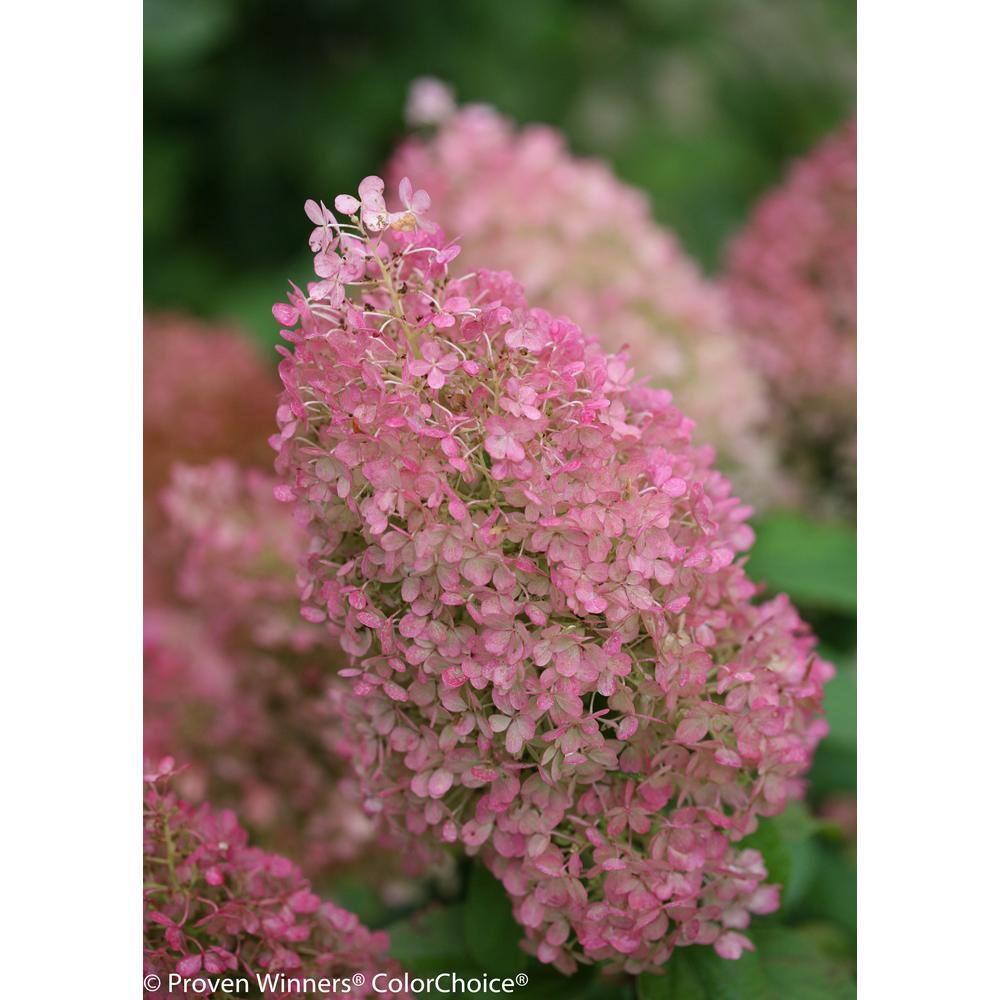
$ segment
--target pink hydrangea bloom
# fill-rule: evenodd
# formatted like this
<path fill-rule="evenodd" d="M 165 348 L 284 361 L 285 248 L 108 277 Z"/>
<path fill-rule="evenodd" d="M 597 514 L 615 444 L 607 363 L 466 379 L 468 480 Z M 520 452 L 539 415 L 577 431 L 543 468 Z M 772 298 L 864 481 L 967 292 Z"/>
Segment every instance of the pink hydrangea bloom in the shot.
<path fill-rule="evenodd" d="M 200 609 L 217 634 L 227 634 L 244 629 L 247 642 L 264 649 L 286 648 L 303 653 L 324 639 L 323 633 L 301 617 L 295 575 L 298 556 L 304 543 L 304 535 L 274 495 L 276 483 L 273 474 L 242 468 L 225 457 L 205 466 L 174 465 L 171 480 L 160 499 L 167 518 L 167 536 L 176 557 L 175 583 L 179 597 Z"/>
<path fill-rule="evenodd" d="M 669 392 L 638 386 L 625 354 L 609 354 L 572 322 L 528 305 L 521 287 L 505 272 L 448 273 L 454 250 L 442 234 L 342 226 L 331 247 L 362 265 L 345 289 L 313 282 L 309 296 L 293 291 L 298 324 L 281 332 L 294 349 L 282 348 L 277 469 L 286 482 L 279 489 L 311 536 L 302 574 L 304 606 L 326 623 L 351 658 L 343 706 L 356 730 L 356 762 L 370 809 L 412 833 L 478 851 L 509 892 L 532 951 L 565 971 L 597 959 L 631 972 L 661 967 L 676 946 L 708 943 L 730 959 L 749 944 L 739 930 L 779 902 L 759 854 L 738 843 L 757 823 L 800 794 L 813 751 L 827 727 L 821 713 L 822 686 L 833 669 L 814 654 L 815 641 L 785 597 L 758 604 L 742 563 L 752 540 L 745 508 L 712 465 L 712 449 L 691 444 L 692 423 L 672 404 Z M 415 362 L 452 355 L 461 360 L 438 385 Z"/>
<path fill-rule="evenodd" d="M 342 996 L 372 997 L 371 975 L 393 966 L 387 955 L 388 935 L 366 929 L 354 914 L 319 898 L 294 862 L 248 845 L 248 836 L 230 810 L 216 811 L 206 804 L 196 807 L 180 799 L 171 785 L 176 772 L 168 757 L 144 775 L 144 974 L 158 974 L 165 987 L 153 995 L 167 997 L 166 976 L 176 972 L 191 981 L 189 994 L 208 997 L 214 993 L 196 990 L 198 978 L 246 975 L 254 984 L 258 974 L 350 979 L 355 972 L 365 974 L 365 981 Z M 277 998 L 300 995 L 300 991 L 277 988 L 259 995 Z"/>
<path fill-rule="evenodd" d="M 386 890 L 424 862 L 419 853 L 389 854 L 362 808 L 357 782 L 345 760 L 348 750 L 342 719 L 328 688 L 342 654 L 319 627 L 301 616 L 295 572 L 304 536 L 274 494 L 273 455 L 266 441 L 273 428 L 278 381 L 245 337 L 222 329 L 172 317 L 148 317 L 145 326 L 145 430 L 147 485 L 145 560 L 144 744 L 149 756 L 179 753 L 190 763 L 178 780 L 185 796 L 237 808 L 263 843 L 295 858 L 312 877 L 324 878 L 367 855 L 378 856 Z M 215 458 L 227 453 L 262 468 L 244 468 L 230 458 Z M 217 459 L 204 467 L 181 462 Z"/>
<path fill-rule="evenodd" d="M 186 317 L 168 315 L 147 316 L 144 323 L 143 398 L 145 492 L 152 500 L 167 482 L 173 462 L 201 463 L 226 455 L 240 463 L 264 465 L 269 462 L 265 439 L 272 432 L 274 400 L 279 388 L 262 356 L 245 336 Z M 156 516 L 157 510 L 149 509 L 146 516 Z"/>
<path fill-rule="evenodd" d="M 186 797 L 236 807 L 263 841 L 296 858 L 314 878 L 359 858 L 375 842 L 372 822 L 362 811 L 357 782 L 344 762 L 351 749 L 339 714 L 327 691 L 338 657 L 322 629 L 300 616 L 295 560 L 306 540 L 274 495 L 274 477 L 221 459 L 205 467 L 177 466 L 163 498 L 167 527 L 148 562 L 151 575 L 160 574 L 159 593 L 145 611 L 145 750 L 151 758 L 177 752 L 192 763 L 178 779 Z"/>
<path fill-rule="evenodd" d="M 520 130 L 489 106 L 467 106 L 450 115 L 443 103 L 437 116 L 441 128 L 431 138 L 411 137 L 399 147 L 386 170 L 391 181 L 408 175 L 425 187 L 434 201 L 435 217 L 448 231 L 461 235 L 465 257 L 470 265 L 514 272 L 532 303 L 556 313 L 566 313 L 613 352 L 628 344 L 631 361 L 655 385 L 670 388 L 683 411 L 695 421 L 697 440 L 715 445 L 724 464 L 736 471 L 756 501 L 771 501 L 782 493 L 770 445 L 764 434 L 766 407 L 761 381 L 747 365 L 727 317 L 724 296 L 702 276 L 672 234 L 654 222 L 645 195 L 619 181 L 602 162 L 572 157 L 558 131 L 539 125 Z M 421 81 L 410 102 L 423 104 L 428 83 Z"/>
<path fill-rule="evenodd" d="M 736 320 L 747 334 L 753 360 L 766 379 L 778 410 L 776 421 L 784 436 L 785 460 L 795 469 L 813 506 L 832 489 L 849 506 L 853 506 L 856 408 L 856 123 L 852 120 L 792 167 L 784 184 L 762 198 L 744 231 L 731 243 L 726 284 Z"/>
<path fill-rule="evenodd" d="M 358 188 L 359 198 L 344 194 L 336 196 L 335 205 L 337 210 L 353 217 L 359 216 L 362 223 L 370 232 L 377 232 L 388 227 L 397 230 L 410 230 L 422 225 L 421 218 L 430 206 L 429 196 L 422 190 L 414 191 L 408 178 L 402 178 L 398 190 L 399 199 L 403 207 L 399 212 L 388 212 L 384 196 L 384 182 L 380 177 L 370 176 L 363 179 Z M 325 278 L 334 277 L 342 267 L 335 253 L 317 253 L 316 271 L 319 276 Z M 307 214 L 312 215 L 307 202 Z"/>

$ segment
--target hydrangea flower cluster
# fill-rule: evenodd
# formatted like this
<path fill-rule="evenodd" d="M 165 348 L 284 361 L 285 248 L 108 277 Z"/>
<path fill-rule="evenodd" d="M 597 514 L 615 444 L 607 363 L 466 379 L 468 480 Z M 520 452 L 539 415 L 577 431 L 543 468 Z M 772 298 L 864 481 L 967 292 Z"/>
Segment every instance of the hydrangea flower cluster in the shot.
<path fill-rule="evenodd" d="M 530 306 L 511 275 L 483 270 L 451 276 L 459 247 L 426 219 L 426 201 L 404 180 L 400 199 L 412 207 L 390 218 L 379 178 L 366 178 L 359 193 L 334 202 L 352 221 L 343 223 L 324 205 L 308 202 L 317 280 L 273 308 L 285 339 L 277 436 L 278 499 L 291 502 L 312 536 L 303 565 L 303 615 L 330 628 L 352 659 L 343 704 L 357 731 L 356 759 L 369 809 L 415 834 L 478 851 L 508 891 L 532 952 L 563 970 L 598 960 L 633 973 L 661 967 L 676 946 L 707 943 L 730 959 L 752 945 L 742 933 L 752 914 L 772 911 L 779 902 L 759 854 L 738 844 L 761 816 L 775 813 L 803 790 L 803 775 L 826 725 L 821 715 L 822 690 L 833 669 L 814 655 L 814 639 L 784 596 L 758 605 L 741 556 L 753 542 L 747 513 L 666 391 L 637 386 L 625 353 L 610 355 L 571 321 Z"/>
<path fill-rule="evenodd" d="M 323 633 L 300 617 L 295 572 L 303 542 L 302 531 L 274 498 L 275 477 L 255 469 L 244 469 L 224 457 L 204 466 L 174 465 L 171 480 L 161 499 L 168 523 L 167 532 L 177 554 L 176 585 L 180 597 L 203 609 L 217 635 L 246 628 L 246 639 L 254 645 L 266 649 L 286 648 L 301 653 L 324 641 Z"/>
<path fill-rule="evenodd" d="M 186 796 L 235 807 L 265 842 L 296 858 L 315 879 L 357 858 L 373 844 L 373 824 L 362 810 L 356 781 L 344 762 L 349 750 L 340 716 L 326 693 L 334 670 L 325 632 L 301 618 L 295 576 L 296 556 L 305 543 L 300 530 L 273 496 L 274 477 L 221 459 L 205 467 L 177 466 L 163 497 L 167 526 L 160 552 L 161 595 L 145 612 L 145 749 L 151 758 L 177 752 L 192 763 L 178 779 Z"/>
<path fill-rule="evenodd" d="M 225 455 L 242 464 L 269 466 L 270 459 L 265 442 L 273 427 L 274 400 L 279 388 L 263 357 L 256 352 L 246 338 L 234 332 L 178 315 L 147 316 L 144 322 L 144 471 L 146 496 L 153 500 L 168 480 L 173 462 L 202 463 Z M 147 510 L 147 516 L 157 516 L 157 510 Z"/>
<path fill-rule="evenodd" d="M 779 425 L 784 431 L 786 458 L 810 493 L 820 497 L 834 489 L 853 507 L 856 415 L 856 123 L 852 120 L 794 166 L 784 184 L 761 199 L 746 228 L 730 245 L 726 285 L 736 320 L 747 333 L 754 363 L 766 379 L 779 411 Z"/>
<path fill-rule="evenodd" d="M 231 811 L 214 811 L 207 803 L 196 807 L 180 799 L 171 784 L 176 772 L 172 759 L 167 757 L 144 775 L 144 973 L 159 975 L 164 983 L 172 972 L 191 980 L 188 994 L 210 996 L 211 990 L 197 991 L 199 977 L 245 974 L 256 985 L 258 975 L 349 979 L 356 971 L 366 975 L 365 981 L 344 996 L 372 996 L 371 975 L 392 965 L 386 956 L 388 936 L 367 930 L 353 914 L 319 898 L 296 865 L 284 857 L 249 846 L 247 834 Z M 279 988 L 254 994 L 270 997 L 301 995 L 301 991 Z M 168 997 L 165 987 L 153 995 Z"/>
<path fill-rule="evenodd" d="M 414 125 L 437 119 L 441 126 L 431 138 L 410 137 L 396 152 L 387 169 L 390 183 L 406 175 L 419 181 L 434 201 L 436 218 L 448 231 L 461 235 L 464 252 L 472 265 L 512 271 L 522 283 L 530 301 L 555 313 L 566 313 L 612 352 L 627 344 L 633 364 L 656 385 L 671 389 L 683 411 L 695 421 L 697 439 L 715 446 L 723 463 L 736 472 L 754 500 L 773 501 L 781 492 L 772 448 L 764 432 L 766 404 L 760 379 L 745 363 L 740 342 L 729 324 L 724 296 L 701 275 L 673 235 L 654 222 L 646 196 L 618 180 L 604 163 L 572 157 L 559 131 L 540 125 L 520 130 L 490 107 L 474 105 L 451 111 L 448 91 L 426 79 L 414 84 L 407 110 Z"/>

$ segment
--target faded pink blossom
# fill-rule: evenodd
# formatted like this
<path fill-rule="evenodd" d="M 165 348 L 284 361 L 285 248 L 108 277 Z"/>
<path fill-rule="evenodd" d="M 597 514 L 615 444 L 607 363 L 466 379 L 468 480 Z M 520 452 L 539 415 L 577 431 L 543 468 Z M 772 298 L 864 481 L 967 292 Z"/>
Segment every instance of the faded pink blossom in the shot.
<path fill-rule="evenodd" d="M 853 119 L 793 166 L 782 185 L 765 195 L 729 249 L 726 286 L 736 319 L 748 338 L 751 358 L 767 382 L 776 410 L 774 424 L 781 437 L 783 459 L 795 472 L 805 504 L 823 510 L 832 504 L 849 513 L 854 504 L 856 405 L 856 125 Z"/>
<path fill-rule="evenodd" d="M 403 874 L 395 856 L 415 870 L 425 859 L 417 852 L 391 853 L 362 808 L 357 781 L 348 765 L 345 726 L 328 686 L 345 659 L 323 630 L 301 614 L 295 562 L 307 538 L 274 494 L 273 454 L 265 441 L 274 428 L 274 401 L 280 384 L 245 336 L 176 317 L 148 317 L 145 326 L 145 442 L 146 446 L 144 744 L 151 757 L 177 752 L 190 764 L 177 779 L 186 797 L 238 809 L 262 844 L 293 856 L 312 877 L 325 878 L 366 855 L 379 858 L 378 871 L 395 880 Z M 324 205 L 308 202 L 305 210 L 312 223 L 339 239 L 336 219 Z M 294 326 L 307 299 L 295 292 L 275 316 Z"/>
<path fill-rule="evenodd" d="M 409 368 L 411 374 L 426 377 L 428 386 L 433 389 L 439 389 L 444 386 L 449 375 L 459 367 L 460 359 L 456 353 L 446 351 L 436 340 L 429 340 L 424 343 L 420 358 L 411 362 Z"/>
<path fill-rule="evenodd" d="M 375 845 L 374 825 L 362 810 L 357 784 L 345 762 L 350 744 L 329 689 L 339 655 L 322 630 L 300 614 L 294 563 L 306 537 L 274 495 L 274 477 L 221 459 L 205 467 L 177 466 L 162 499 L 165 523 L 147 561 L 147 572 L 159 575 L 158 593 L 145 609 L 144 703 L 145 707 L 144 749 L 151 758 L 178 752 L 190 763 L 178 780 L 186 796 L 237 808 L 264 842 L 293 856 L 315 877 L 357 860 Z"/>
<path fill-rule="evenodd" d="M 171 315 L 149 315 L 144 319 L 143 402 L 144 486 L 149 505 L 146 516 L 156 518 L 155 496 L 168 480 L 173 462 L 203 463 L 225 455 L 238 462 L 264 465 L 270 461 L 265 440 L 273 428 L 273 408 L 279 386 L 263 357 L 245 336 L 186 317 Z M 293 312 L 288 322 L 297 320 Z"/>

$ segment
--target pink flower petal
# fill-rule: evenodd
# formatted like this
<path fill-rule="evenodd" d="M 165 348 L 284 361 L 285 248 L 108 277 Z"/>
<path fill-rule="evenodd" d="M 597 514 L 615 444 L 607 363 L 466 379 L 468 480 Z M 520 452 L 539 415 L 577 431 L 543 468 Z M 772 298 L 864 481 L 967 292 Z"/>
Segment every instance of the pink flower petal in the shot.
<path fill-rule="evenodd" d="M 334 204 L 337 210 L 343 214 L 348 215 L 356 215 L 361 206 L 361 202 L 353 196 L 345 194 L 340 194 L 335 199 Z"/>

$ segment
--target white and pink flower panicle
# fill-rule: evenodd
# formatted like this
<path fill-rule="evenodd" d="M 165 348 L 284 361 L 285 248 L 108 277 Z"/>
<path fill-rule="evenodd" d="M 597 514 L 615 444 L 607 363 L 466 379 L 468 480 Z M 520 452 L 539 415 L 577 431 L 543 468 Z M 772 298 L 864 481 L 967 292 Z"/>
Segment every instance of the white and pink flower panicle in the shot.
<path fill-rule="evenodd" d="M 303 615 L 330 628 L 353 661 L 342 673 L 353 696 L 342 698 L 357 740 L 355 756 L 369 810 L 410 834 L 478 852 L 507 889 L 531 951 L 565 971 L 594 960 L 633 972 L 661 967 L 678 945 L 709 944 L 730 959 L 752 945 L 744 933 L 752 914 L 773 911 L 780 900 L 759 853 L 739 841 L 800 793 L 814 749 L 825 732 L 821 692 L 833 669 L 814 655 L 815 641 L 785 597 L 758 604 L 742 563 L 752 540 L 745 508 L 712 465 L 712 449 L 691 444 L 692 423 L 672 404 L 669 392 L 637 386 L 625 353 L 609 355 L 572 321 L 530 306 L 510 273 L 450 271 L 459 249 L 427 217 L 428 202 L 403 181 L 403 214 L 385 211 L 382 183 L 367 178 L 357 197 L 338 201 L 349 222 L 309 202 L 318 280 L 273 310 L 292 349 L 281 347 L 284 390 L 278 413 L 278 499 L 291 502 L 311 538 L 301 569 Z"/>
<path fill-rule="evenodd" d="M 471 265 L 510 270 L 520 280 L 531 303 L 569 316 L 613 353 L 626 344 L 636 369 L 655 386 L 669 388 L 685 414 L 695 420 L 695 440 L 714 445 L 724 466 L 739 473 L 740 486 L 750 490 L 755 503 L 774 502 L 784 495 L 767 429 L 767 402 L 760 376 L 745 362 L 741 341 L 728 320 L 725 295 L 699 271 L 673 234 L 655 221 L 646 195 L 620 181 L 604 163 L 574 156 L 557 130 L 540 124 L 521 128 L 485 104 L 455 107 L 447 89 L 435 81 L 419 80 L 412 89 L 407 114 L 413 124 L 434 124 L 433 133 L 408 137 L 394 153 L 386 170 L 391 182 L 406 176 L 418 179 L 434 201 L 436 220 L 451 233 L 461 234 L 464 257 Z"/>

